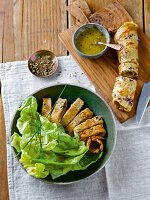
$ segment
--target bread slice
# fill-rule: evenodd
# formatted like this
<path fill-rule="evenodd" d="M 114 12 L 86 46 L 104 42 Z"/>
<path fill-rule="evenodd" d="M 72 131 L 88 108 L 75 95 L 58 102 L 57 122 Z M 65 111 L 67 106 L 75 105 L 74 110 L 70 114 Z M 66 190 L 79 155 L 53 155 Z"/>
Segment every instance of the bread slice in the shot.
<path fill-rule="evenodd" d="M 64 127 L 66 126 L 71 122 L 81 109 L 84 104 L 84 101 L 79 98 L 76 99 L 76 100 L 70 107 L 66 112 L 63 117 L 61 123 Z"/>
<path fill-rule="evenodd" d="M 61 125 L 61 120 L 63 116 L 67 109 L 67 99 L 65 99 L 59 98 L 54 108 L 54 109 L 51 114 L 50 120 L 52 123 L 56 123 L 57 125 Z"/>
<path fill-rule="evenodd" d="M 113 99 L 113 102 L 114 106 L 120 110 L 123 110 L 127 112 L 130 112 L 133 106 L 134 99 L 137 83 L 138 82 L 134 79 L 126 77 L 124 77 L 120 76 L 116 78 L 116 80 L 113 91 L 112 95 Z"/>
<path fill-rule="evenodd" d="M 66 128 L 66 132 L 69 134 L 71 134 L 72 133 L 74 128 L 79 124 L 85 121 L 93 116 L 93 112 L 88 108 L 85 109 L 78 114 L 68 125 Z"/>
<path fill-rule="evenodd" d="M 119 76 L 127 77 L 131 78 L 136 77 L 138 76 L 138 72 L 139 64 L 137 63 L 124 63 L 120 64 L 118 68 L 119 70 Z"/>

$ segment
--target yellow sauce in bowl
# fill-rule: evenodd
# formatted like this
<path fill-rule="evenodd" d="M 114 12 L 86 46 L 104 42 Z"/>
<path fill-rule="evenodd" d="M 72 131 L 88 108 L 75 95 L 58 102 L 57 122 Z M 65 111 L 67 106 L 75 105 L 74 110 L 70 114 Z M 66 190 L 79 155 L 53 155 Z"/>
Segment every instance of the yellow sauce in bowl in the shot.
<path fill-rule="evenodd" d="M 101 42 L 106 43 L 106 38 L 104 34 L 98 29 L 94 28 L 90 28 L 86 30 L 85 30 L 80 34 L 77 36 L 75 43 L 77 49 L 81 52 L 87 55 L 94 55 L 99 53 L 104 50 L 105 46 L 103 45 L 98 45 L 100 44 L 95 45 L 95 42 Z"/>

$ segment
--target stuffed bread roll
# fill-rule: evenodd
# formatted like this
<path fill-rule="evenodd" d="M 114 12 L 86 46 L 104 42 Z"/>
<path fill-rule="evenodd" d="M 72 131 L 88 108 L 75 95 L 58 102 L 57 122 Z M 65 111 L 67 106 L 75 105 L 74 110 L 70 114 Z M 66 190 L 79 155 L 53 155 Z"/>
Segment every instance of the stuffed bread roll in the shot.
<path fill-rule="evenodd" d="M 115 43 L 122 45 L 123 47 L 129 45 L 133 45 L 138 46 L 138 39 L 132 38 L 131 37 L 123 40 L 119 40 Z"/>
<path fill-rule="evenodd" d="M 128 40 L 126 39 L 134 40 L 138 41 L 138 37 L 137 30 L 138 27 L 137 24 L 136 24 L 132 22 L 125 22 L 117 31 L 114 37 L 114 39 L 116 43 L 121 40 Z"/>
<path fill-rule="evenodd" d="M 50 114 L 49 114 L 52 108 L 52 102 L 51 98 L 43 98 L 42 112 L 42 116 L 47 117 L 48 120 L 50 120 Z"/>
<path fill-rule="evenodd" d="M 50 120 L 52 123 L 56 123 L 57 125 L 61 125 L 61 120 L 63 116 L 67 109 L 67 99 L 65 99 L 59 98 L 54 108 L 54 109 L 51 114 Z"/>
<path fill-rule="evenodd" d="M 118 56 L 119 63 L 123 63 L 128 62 L 137 63 L 139 62 L 138 53 L 138 45 L 133 42 L 129 43 L 126 43 L 128 44 L 124 46 L 123 44 L 123 49 L 117 52 Z M 121 44 L 121 43 L 122 42 L 118 43 Z"/>
<path fill-rule="evenodd" d="M 121 64 L 120 64 L 118 68 L 119 68 L 119 76 L 130 77 L 130 78 L 135 77 L 139 76 L 138 75 L 138 69 L 139 65 L 135 63 L 123 63 Z"/>
<path fill-rule="evenodd" d="M 138 39 L 137 28 L 137 24 L 136 24 L 132 22 L 125 22 L 117 31 L 114 37 L 115 41 L 115 43 L 119 44 L 123 46 L 123 48 L 122 50 L 117 52 L 118 53 L 118 57 L 119 63 L 123 63 L 128 62 L 138 63 L 139 62 L 138 55 Z"/>
<path fill-rule="evenodd" d="M 130 112 L 133 106 L 133 102 L 136 88 L 137 82 L 137 81 L 131 78 L 119 76 L 119 77 L 116 78 L 116 80 L 113 91 L 112 95 L 113 99 L 113 103 L 115 107 L 116 107 L 120 110 L 124 110 L 125 111 Z"/>

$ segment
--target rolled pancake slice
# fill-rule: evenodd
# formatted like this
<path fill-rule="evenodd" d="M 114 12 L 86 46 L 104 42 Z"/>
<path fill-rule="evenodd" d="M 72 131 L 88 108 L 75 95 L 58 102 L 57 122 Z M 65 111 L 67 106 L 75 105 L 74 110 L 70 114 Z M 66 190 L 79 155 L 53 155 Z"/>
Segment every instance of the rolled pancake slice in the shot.
<path fill-rule="evenodd" d="M 69 134 L 71 134 L 72 133 L 74 128 L 79 124 L 85 121 L 93 116 L 93 112 L 88 108 L 85 109 L 78 114 L 68 125 L 66 128 L 66 132 Z"/>
<path fill-rule="evenodd" d="M 105 135 L 106 134 L 106 130 L 104 129 L 103 124 L 99 124 L 101 125 L 97 125 L 85 130 L 78 133 L 78 134 L 80 138 L 80 140 L 86 141 L 88 138 L 88 137 L 96 135 L 100 135 L 101 137 Z"/>
<path fill-rule="evenodd" d="M 126 77 L 124 77 L 120 76 L 116 78 L 116 80 L 113 91 L 112 95 L 113 99 L 113 103 L 115 107 L 116 107 L 120 110 L 124 110 L 125 111 L 130 112 L 133 106 L 133 102 L 136 88 L 137 84 L 137 81 L 134 79 Z"/>
<path fill-rule="evenodd" d="M 105 139 L 99 136 L 91 136 L 93 137 L 89 137 L 87 141 L 86 146 L 90 148 L 89 149 L 88 153 L 94 154 L 98 154 L 100 152 L 98 151 L 103 151 L 103 144 L 101 140 L 101 139 Z M 95 145 L 92 145 L 94 141 Z"/>
<path fill-rule="evenodd" d="M 117 31 L 114 37 L 115 42 L 117 43 L 119 39 L 120 40 L 129 39 L 138 40 L 138 35 L 137 31 L 138 25 L 132 22 L 125 22 Z"/>
<path fill-rule="evenodd" d="M 138 76 L 138 72 L 139 64 L 135 63 L 123 63 L 119 65 L 119 76 L 130 77 L 130 78 L 137 77 Z"/>
<path fill-rule="evenodd" d="M 132 42 L 133 43 L 130 43 L 125 46 L 123 46 L 123 49 L 119 51 L 117 51 L 118 55 L 118 57 L 119 63 L 123 63 L 128 62 L 137 63 L 139 62 L 138 53 L 138 45 L 137 45 Z"/>
<path fill-rule="evenodd" d="M 61 120 L 63 116 L 67 109 L 67 99 L 65 99 L 59 98 L 54 108 L 54 109 L 51 114 L 50 120 L 52 123 L 56 123 L 57 125 L 61 125 Z"/>
<path fill-rule="evenodd" d="M 50 120 L 50 114 L 49 114 L 52 108 L 52 102 L 51 98 L 43 98 L 42 112 L 42 116 L 47 117 L 48 120 Z"/>
<path fill-rule="evenodd" d="M 96 116 L 91 119 L 88 119 L 84 122 L 75 127 L 74 130 L 75 133 L 82 131 L 89 128 L 99 124 L 103 124 L 103 121 L 101 116 Z"/>
<path fill-rule="evenodd" d="M 76 100 L 70 107 L 66 112 L 63 117 L 61 123 L 63 126 L 66 126 L 71 122 L 81 109 L 84 104 L 84 101 L 79 98 L 76 99 Z"/>

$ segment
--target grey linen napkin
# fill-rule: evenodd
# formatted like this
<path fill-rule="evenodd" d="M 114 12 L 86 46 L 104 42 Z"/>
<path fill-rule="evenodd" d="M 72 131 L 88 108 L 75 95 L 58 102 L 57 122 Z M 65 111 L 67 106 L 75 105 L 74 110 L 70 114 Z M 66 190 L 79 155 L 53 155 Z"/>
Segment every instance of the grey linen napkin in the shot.
<path fill-rule="evenodd" d="M 44 183 L 28 175 L 22 168 L 14 156 L 10 143 L 10 125 L 16 110 L 23 100 L 29 95 L 39 89 L 61 83 L 69 83 L 82 86 L 92 90 L 94 89 L 92 85 L 71 56 L 66 57 L 59 57 L 59 68 L 51 77 L 44 79 L 33 76 L 28 70 L 27 65 L 27 61 L 21 61 L 6 63 L 0 65 L 0 73 L 2 85 L 2 94 L 4 110 L 6 130 L 7 140 L 7 160 L 8 174 L 9 194 L 10 200 L 31 200 L 35 199 L 66 200 L 110 200 L 149 200 L 150 198 L 150 108 L 147 109 L 141 124 L 139 127 L 136 123 L 135 117 L 122 124 L 120 124 L 116 119 L 118 134 L 116 148 L 109 163 L 98 173 L 86 179 L 76 183 L 68 185 L 57 185 Z"/>

